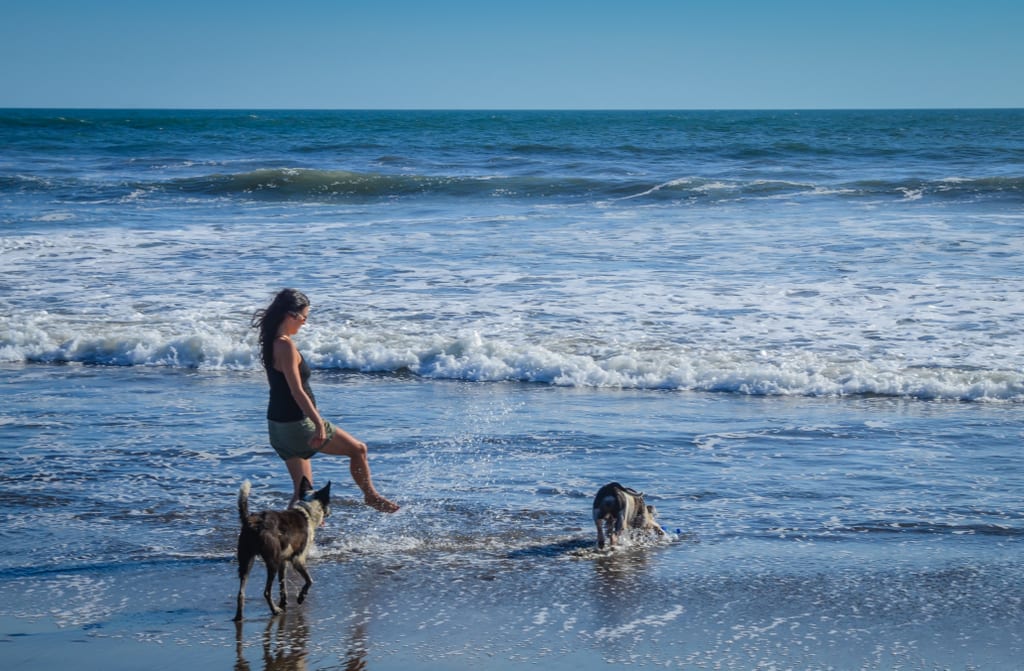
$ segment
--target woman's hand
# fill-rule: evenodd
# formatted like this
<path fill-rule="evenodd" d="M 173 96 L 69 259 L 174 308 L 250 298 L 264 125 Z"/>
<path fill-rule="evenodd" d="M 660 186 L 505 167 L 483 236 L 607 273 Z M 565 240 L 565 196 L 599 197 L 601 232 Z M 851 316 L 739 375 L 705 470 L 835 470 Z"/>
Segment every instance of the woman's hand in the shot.
<path fill-rule="evenodd" d="M 315 432 L 313 436 L 309 439 L 308 443 L 311 448 L 320 449 L 327 440 L 325 425 L 321 419 L 318 418 L 314 420 Z"/>

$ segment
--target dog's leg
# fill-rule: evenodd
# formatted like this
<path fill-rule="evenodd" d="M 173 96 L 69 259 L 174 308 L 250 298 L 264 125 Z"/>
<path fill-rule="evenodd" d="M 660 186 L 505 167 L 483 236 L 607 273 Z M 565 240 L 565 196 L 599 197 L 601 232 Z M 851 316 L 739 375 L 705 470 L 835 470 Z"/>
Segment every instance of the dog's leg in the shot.
<path fill-rule="evenodd" d="M 620 538 L 625 528 L 627 528 L 625 511 L 621 508 L 614 521 L 614 527 L 610 534 L 611 544 L 614 547 Z"/>
<path fill-rule="evenodd" d="M 599 549 L 603 549 L 605 544 L 604 529 L 604 519 L 597 519 L 595 523 L 597 531 L 597 544 Z"/>
<path fill-rule="evenodd" d="M 251 555 L 244 557 L 242 551 L 239 554 L 239 574 L 240 584 L 237 599 L 237 606 L 234 621 L 241 622 L 243 618 L 243 610 L 245 599 L 245 590 L 249 573 L 253 567 L 255 556 Z"/>
<path fill-rule="evenodd" d="M 264 592 L 264 596 L 270 608 L 273 615 L 278 615 L 281 611 L 273 601 L 272 596 L 272 589 L 274 577 L 278 572 L 275 566 L 268 562 L 267 565 L 267 577 Z"/>
<path fill-rule="evenodd" d="M 297 599 L 297 603 L 301 604 L 304 600 L 313 582 L 313 581 L 303 561 L 296 561 L 292 563 L 294 567 L 304 579 L 305 583 L 300 592 Z"/>
<path fill-rule="evenodd" d="M 278 605 L 282 612 L 287 609 L 287 598 L 286 573 L 289 562 L 285 561 L 281 563 L 278 574 L 280 598 Z"/>

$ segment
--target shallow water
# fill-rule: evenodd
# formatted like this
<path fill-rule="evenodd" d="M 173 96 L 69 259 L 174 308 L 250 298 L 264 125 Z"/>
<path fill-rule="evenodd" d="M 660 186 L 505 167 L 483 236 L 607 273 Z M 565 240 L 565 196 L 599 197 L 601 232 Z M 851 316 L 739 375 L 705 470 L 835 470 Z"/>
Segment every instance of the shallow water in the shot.
<path fill-rule="evenodd" d="M 1014 447 L 1022 435 L 1014 407 L 874 398 L 834 399 L 754 397 L 684 392 L 586 390 L 506 383 L 488 385 L 335 373 L 316 379 L 322 408 L 351 408 L 340 422 L 370 444 L 377 486 L 404 506 L 391 517 L 360 506 L 342 460 L 315 458 L 315 477 L 336 482 L 334 512 L 319 535 L 311 597 L 279 623 L 270 622 L 255 579 L 250 584 L 241 656 L 259 667 L 264 640 L 284 655 L 293 647 L 315 668 L 343 668 L 352 654 L 375 668 L 467 668 L 605 662 L 709 668 L 1012 668 L 1024 647 L 1019 615 L 1024 599 L 1019 573 L 1024 465 Z M 68 366 L 7 366 L 5 376 L 2 531 L 7 547 L 0 574 L 11 633 L 50 626 L 85 637 L 200 648 L 228 660 L 235 654 L 233 545 L 237 531 L 236 490 L 243 477 L 253 481 L 252 507 L 281 507 L 289 496 L 287 477 L 260 434 L 263 381 L 257 374 Z M 612 478 L 646 491 L 670 535 L 663 541 L 640 538 L 613 552 L 596 552 L 589 507 L 595 489 Z M 16 650 L 36 639 L 6 637 Z"/>

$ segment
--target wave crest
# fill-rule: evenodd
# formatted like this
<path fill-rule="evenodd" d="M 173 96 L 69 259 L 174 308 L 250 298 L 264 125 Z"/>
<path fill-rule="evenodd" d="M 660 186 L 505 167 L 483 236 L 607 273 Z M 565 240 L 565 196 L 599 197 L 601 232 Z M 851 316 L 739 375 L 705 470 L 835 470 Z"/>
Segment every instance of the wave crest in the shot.
<path fill-rule="evenodd" d="M 64 193 L 110 201 L 147 197 L 174 196 L 250 199 L 279 202 L 323 202 L 379 200 L 418 197 L 475 198 L 577 202 L 724 203 L 743 200 L 813 198 L 923 200 L 978 202 L 1024 202 L 1024 177 L 998 177 L 922 179 L 891 179 L 810 182 L 766 179 L 741 180 L 686 176 L 659 179 L 655 177 L 589 177 L 581 176 L 393 174 L 286 167 L 261 169 L 236 173 L 213 173 L 153 182 L 86 183 L 80 178 L 41 177 L 16 175 L 0 178 L 0 193 Z"/>
<path fill-rule="evenodd" d="M 873 395 L 935 400 L 1024 402 L 1024 372 L 929 366 L 898 366 L 893 361 L 845 360 L 801 350 L 773 354 L 770 358 L 759 352 L 724 349 L 647 348 L 591 354 L 576 352 L 569 346 L 511 342 L 474 333 L 462 336 L 405 336 L 377 333 L 313 338 L 302 348 L 310 364 L 317 369 L 387 374 L 409 374 L 430 379 L 481 382 L 518 382 L 587 388 L 699 391 L 761 396 L 834 396 Z M 168 336 L 152 330 L 115 337 L 80 335 L 58 340 L 38 329 L 17 333 L 9 332 L 0 339 L 0 361 L 11 363 L 37 362 L 121 366 L 160 366 L 176 368 L 218 370 L 254 370 L 260 366 L 253 343 L 223 336 L 215 328 L 204 332 Z"/>
<path fill-rule="evenodd" d="M 722 201 L 738 199 L 800 197 L 888 197 L 902 199 L 917 199 L 928 196 L 946 199 L 1024 198 L 1024 178 L 1008 177 L 878 180 L 822 184 L 760 179 L 744 181 L 685 176 L 662 181 L 647 179 L 608 179 L 576 177 L 493 176 L 461 176 L 363 173 L 340 170 L 317 170 L 281 168 L 234 174 L 205 176 L 175 181 L 171 187 L 190 193 L 270 199 L 306 199 L 395 198 L 413 196 L 432 196 L 583 199 L 587 200 Z"/>

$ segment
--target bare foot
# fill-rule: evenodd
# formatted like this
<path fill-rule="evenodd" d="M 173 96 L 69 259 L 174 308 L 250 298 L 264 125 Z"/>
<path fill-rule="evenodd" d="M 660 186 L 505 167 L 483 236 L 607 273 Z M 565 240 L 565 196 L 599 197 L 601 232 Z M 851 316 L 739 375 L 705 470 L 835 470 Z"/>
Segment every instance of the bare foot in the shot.
<path fill-rule="evenodd" d="M 401 507 L 378 494 L 374 495 L 368 495 L 364 498 L 366 504 L 381 512 L 390 513 L 394 513 Z"/>

